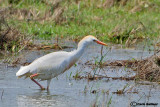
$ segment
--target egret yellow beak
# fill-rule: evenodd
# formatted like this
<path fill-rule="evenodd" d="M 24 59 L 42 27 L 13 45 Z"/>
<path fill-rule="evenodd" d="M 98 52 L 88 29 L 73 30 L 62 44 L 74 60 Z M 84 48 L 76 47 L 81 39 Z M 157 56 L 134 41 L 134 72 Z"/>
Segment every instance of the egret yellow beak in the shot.
<path fill-rule="evenodd" d="M 101 45 L 108 46 L 107 44 L 102 42 L 98 40 L 97 39 L 96 43 Z"/>

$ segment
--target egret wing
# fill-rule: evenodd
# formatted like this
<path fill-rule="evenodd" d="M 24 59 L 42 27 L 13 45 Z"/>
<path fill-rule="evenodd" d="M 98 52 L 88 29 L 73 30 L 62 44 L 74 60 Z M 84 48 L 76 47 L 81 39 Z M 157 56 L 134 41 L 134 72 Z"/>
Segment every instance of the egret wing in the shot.
<path fill-rule="evenodd" d="M 54 52 L 41 57 L 37 59 L 30 64 L 31 71 L 29 72 L 34 73 L 42 73 L 46 72 L 51 73 L 55 72 L 59 74 L 60 71 L 63 71 L 62 66 L 65 61 L 66 63 L 70 55 L 68 52 L 60 51 L 62 52 Z"/>

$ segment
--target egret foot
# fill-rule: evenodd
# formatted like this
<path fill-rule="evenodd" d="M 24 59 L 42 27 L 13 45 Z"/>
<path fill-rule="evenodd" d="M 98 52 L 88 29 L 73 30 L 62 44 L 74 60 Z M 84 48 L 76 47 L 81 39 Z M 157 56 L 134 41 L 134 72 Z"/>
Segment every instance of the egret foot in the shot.
<path fill-rule="evenodd" d="M 41 85 L 34 79 L 32 79 L 36 76 L 38 76 L 37 72 L 36 74 L 31 75 L 30 78 L 30 79 L 38 85 L 41 89 L 41 90 L 45 90 L 45 88 Z"/>
<path fill-rule="evenodd" d="M 46 88 L 42 87 L 41 86 L 41 90 L 46 90 Z"/>

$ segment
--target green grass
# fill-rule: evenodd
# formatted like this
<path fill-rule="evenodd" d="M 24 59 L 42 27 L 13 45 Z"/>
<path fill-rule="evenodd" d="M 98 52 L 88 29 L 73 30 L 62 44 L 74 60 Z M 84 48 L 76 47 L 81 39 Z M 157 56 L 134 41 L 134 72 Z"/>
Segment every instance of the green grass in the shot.
<path fill-rule="evenodd" d="M 138 38 L 148 38 L 146 37 L 153 38 L 160 36 L 160 27 L 159 23 L 160 16 L 159 12 L 160 10 L 159 5 L 160 7 L 160 1 L 156 0 L 129 0 L 125 6 L 121 6 L 120 4 L 116 4 L 109 8 L 103 7 L 102 4 L 104 4 L 105 0 L 83 0 L 79 2 L 80 4 L 78 9 L 78 4 L 73 0 L 67 0 L 60 3 L 60 7 L 64 8 L 63 16 L 63 21 L 57 24 L 52 18 L 43 22 L 36 20 L 32 20 L 28 22 L 26 19 L 22 20 L 17 19 L 16 17 L 8 19 L 8 22 L 13 26 L 17 28 L 25 34 L 30 35 L 36 36 L 38 38 L 48 39 L 51 37 L 60 36 L 72 38 L 82 37 L 86 35 L 92 35 L 96 36 L 105 41 L 117 42 L 118 43 L 117 39 L 121 39 L 122 41 L 126 41 L 130 37 L 131 39 Z M 44 0 L 39 1 L 33 0 L 20 0 L 19 4 L 12 4 L 12 7 L 18 9 L 35 10 L 40 12 L 39 17 L 43 17 L 46 11 L 51 11 L 52 7 L 51 2 L 48 6 L 43 2 Z M 132 12 L 135 7 L 140 8 L 138 11 Z M 3 7 L 10 5 L 6 2 L 4 2 Z M 137 30 L 133 33 L 132 32 L 133 30 Z M 121 38 L 117 38 L 117 36 L 120 37 Z"/>

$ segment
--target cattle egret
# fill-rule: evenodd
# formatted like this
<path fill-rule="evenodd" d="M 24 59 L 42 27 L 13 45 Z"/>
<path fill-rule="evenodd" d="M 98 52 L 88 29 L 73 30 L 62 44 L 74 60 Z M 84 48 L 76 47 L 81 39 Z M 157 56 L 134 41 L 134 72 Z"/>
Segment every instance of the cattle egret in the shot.
<path fill-rule="evenodd" d="M 77 49 L 70 52 L 62 51 L 57 52 L 53 52 L 49 54 L 43 56 L 35 60 L 30 64 L 26 66 L 22 66 L 16 74 L 17 77 L 19 78 L 24 76 L 29 77 L 34 82 L 43 90 L 46 89 L 43 86 L 38 83 L 35 79 L 43 80 L 47 80 L 47 91 L 49 88 L 49 84 L 50 86 L 51 79 L 63 73 L 67 70 L 73 65 L 74 65 L 79 58 L 80 58 L 87 47 L 88 46 L 93 43 L 95 43 L 107 46 L 108 45 L 104 43 L 99 40 L 95 37 L 91 35 L 85 37 L 78 43 L 78 47 Z"/>

